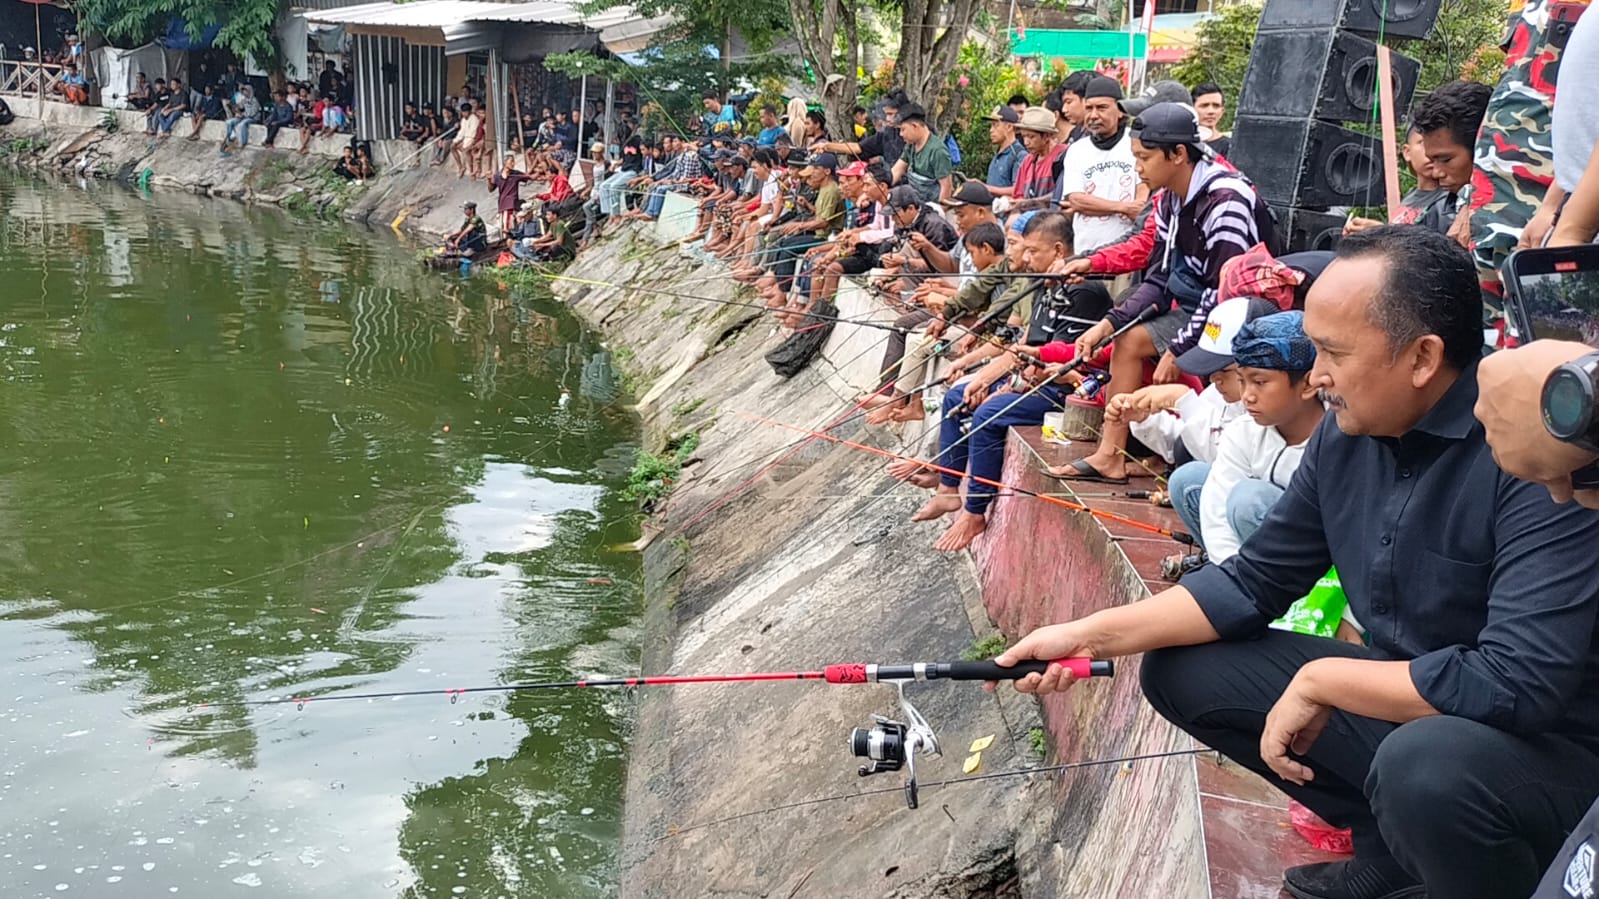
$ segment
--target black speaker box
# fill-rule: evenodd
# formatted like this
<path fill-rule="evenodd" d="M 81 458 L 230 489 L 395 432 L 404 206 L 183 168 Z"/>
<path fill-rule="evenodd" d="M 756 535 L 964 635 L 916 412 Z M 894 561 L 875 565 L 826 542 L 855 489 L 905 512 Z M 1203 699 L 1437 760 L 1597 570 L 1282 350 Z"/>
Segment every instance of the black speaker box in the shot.
<path fill-rule="evenodd" d="M 1341 28 L 1373 37 L 1421 39 L 1429 35 L 1439 14 L 1441 0 L 1266 0 L 1258 30 L 1318 28 Z"/>
<path fill-rule="evenodd" d="M 1271 211 L 1277 225 L 1277 232 L 1287 252 L 1300 252 L 1310 250 L 1334 250 L 1341 236 L 1346 217 L 1325 212 L 1277 206 L 1272 206 Z"/>
<path fill-rule="evenodd" d="M 1381 150 L 1376 139 L 1332 124 L 1308 119 L 1239 115 L 1235 122 L 1229 160 L 1251 179 L 1268 203 L 1293 207 L 1320 207 L 1350 205 L 1381 205 L 1385 199 Z"/>
<path fill-rule="evenodd" d="M 1240 115 L 1264 115 L 1362 122 L 1371 121 L 1376 102 L 1376 44 L 1356 35 L 1328 28 L 1258 33 L 1237 108 Z M 1392 53 L 1395 108 L 1401 118 L 1410 106 L 1421 65 L 1415 59 Z"/>

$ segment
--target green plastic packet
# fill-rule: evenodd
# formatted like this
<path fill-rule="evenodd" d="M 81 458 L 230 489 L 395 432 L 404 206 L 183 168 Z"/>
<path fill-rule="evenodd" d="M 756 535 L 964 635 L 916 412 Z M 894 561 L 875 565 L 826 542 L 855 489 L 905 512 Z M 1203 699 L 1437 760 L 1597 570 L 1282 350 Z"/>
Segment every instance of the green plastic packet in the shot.
<path fill-rule="evenodd" d="M 1347 602 L 1337 571 L 1333 568 L 1321 578 L 1306 596 L 1296 601 L 1282 617 L 1272 623 L 1270 627 L 1311 635 L 1329 637 L 1334 636 L 1342 619 Z"/>

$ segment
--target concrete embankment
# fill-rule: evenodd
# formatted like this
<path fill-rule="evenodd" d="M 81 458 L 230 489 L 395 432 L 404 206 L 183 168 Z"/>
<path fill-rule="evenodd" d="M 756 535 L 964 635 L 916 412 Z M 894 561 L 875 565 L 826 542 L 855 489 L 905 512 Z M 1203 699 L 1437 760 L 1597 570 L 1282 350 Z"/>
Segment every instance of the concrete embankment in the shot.
<path fill-rule="evenodd" d="M 654 230 L 674 232 L 669 209 L 662 228 L 628 230 L 580 257 L 556 288 L 577 313 L 607 332 L 641 391 L 639 411 L 653 447 L 700 434 L 694 458 L 646 531 L 647 612 L 643 669 L 650 671 L 751 671 L 813 668 L 836 661 L 927 661 L 953 658 L 992 629 L 984 600 L 1012 636 L 1066 609 L 1078 613 L 1148 594 L 1125 554 L 1092 520 L 1024 499 L 1000 499 L 1010 510 L 978 557 L 941 555 L 929 549 L 943 525 L 906 522 L 925 495 L 884 478 L 880 457 L 805 436 L 750 419 L 757 415 L 808 428 L 826 428 L 877 375 L 884 332 L 841 322 L 818 359 L 792 380 L 777 378 L 761 356 L 779 342 L 768 318 L 724 302 L 751 302 L 720 266 L 698 264 L 652 238 Z M 892 688 L 773 684 L 654 692 L 645 695 L 631 754 L 623 879 L 625 896 L 1113 897 L 1209 895 L 1193 760 L 1181 758 L 929 788 L 914 812 L 896 792 L 807 804 L 815 800 L 900 784 L 897 774 L 858 779 L 844 736 L 875 713 L 897 712 Z M 964 684 L 917 684 L 908 691 L 943 739 L 944 756 L 919 768 L 922 781 L 960 780 L 970 742 L 994 734 L 982 771 L 999 772 L 1041 763 L 1031 746 L 1047 732 L 1064 762 L 1163 751 L 1190 745 L 1140 701 L 1134 659 L 1113 682 L 1093 682 L 1043 707 L 1006 689 L 991 696 Z M 865 428 L 854 420 L 833 433 L 893 450 L 921 448 L 922 435 Z M 886 321 L 894 316 L 859 289 L 846 286 L 838 298 L 842 318 Z M 1070 552 L 1031 538 L 1028 529 L 1089 548 Z M 1023 581 L 1043 590 L 1014 592 Z"/>
<path fill-rule="evenodd" d="M 459 227 L 461 202 L 477 200 L 489 220 L 494 204 L 484 181 L 457 177 L 453 162 L 434 167 L 432 148 L 420 150 L 406 141 L 376 141 L 373 150 L 378 176 L 364 183 L 346 182 L 331 170 L 350 139 L 345 135 L 311 138 L 305 154 L 300 154 L 300 132 L 286 129 L 278 134 L 274 148 L 264 148 L 265 126 L 251 126 L 249 147 L 224 156 L 218 152 L 226 129 L 222 122 L 205 122 L 197 139 L 189 140 L 192 124 L 184 119 L 167 138 L 147 136 L 145 114 L 27 99 L 6 98 L 17 118 L 0 130 L 0 158 L 19 168 L 75 177 L 122 180 L 160 190 L 176 190 L 255 204 L 280 206 L 299 213 L 367 222 L 431 238 Z"/>

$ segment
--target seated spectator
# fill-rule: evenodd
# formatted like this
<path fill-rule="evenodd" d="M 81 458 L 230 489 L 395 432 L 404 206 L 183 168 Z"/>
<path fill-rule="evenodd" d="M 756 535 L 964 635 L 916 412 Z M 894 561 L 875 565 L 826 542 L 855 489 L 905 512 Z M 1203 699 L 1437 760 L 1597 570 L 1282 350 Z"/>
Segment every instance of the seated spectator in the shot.
<path fill-rule="evenodd" d="M 1450 191 L 1442 187 L 1436 175 L 1436 170 L 1427 156 L 1423 135 L 1412 123 L 1407 130 L 1406 140 L 1399 148 L 1399 159 L 1410 168 L 1416 179 L 1416 186 L 1402 198 L 1399 209 L 1391 215 L 1391 224 L 1421 224 L 1446 234 L 1459 208 L 1451 209 L 1451 203 L 1458 207 L 1458 198 Z M 1361 217 L 1352 217 L 1344 228 L 1345 235 L 1384 225 L 1380 220 Z"/>
<path fill-rule="evenodd" d="M 1308 379 L 1317 351 L 1304 335 L 1301 312 L 1293 311 L 1259 317 L 1242 325 L 1233 342 L 1233 352 L 1243 384 L 1243 399 L 1248 415 L 1226 425 L 1200 496 L 1200 531 L 1193 533 L 1214 563 L 1220 563 L 1236 554 L 1240 545 L 1253 534 L 1286 488 L 1310 438 L 1325 417 L 1325 408 Z"/>
<path fill-rule="evenodd" d="M 162 138 L 170 138 L 172 127 L 190 110 L 190 95 L 188 90 L 179 79 L 173 78 L 169 84 L 169 95 L 158 118 L 158 129 Z"/>
<path fill-rule="evenodd" d="M 340 159 L 335 163 L 334 172 L 347 181 L 356 181 L 359 177 L 359 166 L 355 154 L 354 147 L 347 146 L 343 149 Z"/>
<path fill-rule="evenodd" d="M 1082 354 L 1151 308 L 1162 310 L 1155 318 L 1134 325 L 1114 342 L 1106 400 L 1141 387 L 1146 359 L 1159 358 L 1153 374 L 1154 383 L 1171 383 L 1180 377 L 1175 359 L 1194 345 L 1216 300 L 1222 264 L 1259 243 L 1274 244 L 1273 223 L 1264 201 L 1245 177 L 1210 159 L 1198 136 L 1197 116 L 1191 107 L 1162 101 L 1142 111 L 1131 124 L 1133 150 L 1141 180 L 1154 192 L 1165 189 L 1154 209 L 1156 235 L 1145 279 L 1106 318 L 1078 338 L 1077 353 Z M 1122 483 L 1127 476 L 1125 453 L 1127 430 L 1107 425 L 1099 448 L 1091 455 L 1051 470 L 1052 475 L 1073 480 Z"/>
<path fill-rule="evenodd" d="M 990 123 L 989 137 L 996 150 L 989 165 L 984 184 L 993 196 L 1010 197 L 1015 191 L 1017 177 L 1022 161 L 1027 155 L 1026 148 L 1018 138 L 1016 128 L 1020 121 L 1019 113 L 1010 105 L 997 107 L 987 118 Z"/>
<path fill-rule="evenodd" d="M 768 104 L 762 106 L 759 112 L 759 120 L 761 128 L 756 137 L 758 146 L 767 147 L 774 146 L 778 138 L 787 134 L 786 130 L 779 122 L 780 113 L 776 107 Z"/>
<path fill-rule="evenodd" d="M 541 214 L 544 224 L 544 233 L 530 244 L 534 261 L 551 262 L 570 258 L 575 252 L 576 240 L 562 214 L 568 204 L 552 204 L 542 207 Z"/>
<path fill-rule="evenodd" d="M 258 117 L 260 113 L 259 102 L 253 97 L 253 88 L 248 84 L 241 86 L 239 93 L 235 95 L 231 104 L 231 116 L 227 121 L 227 128 L 219 155 L 228 156 L 229 147 L 237 134 L 238 148 L 242 150 L 247 147 L 249 127 Z"/>
<path fill-rule="evenodd" d="M 763 279 L 781 295 L 786 295 L 790 289 L 800 260 L 808 249 L 827 239 L 830 233 L 841 228 L 845 220 L 846 208 L 836 179 L 837 161 L 833 154 L 822 153 L 810 159 L 801 174 L 810 189 L 817 192 L 809 212 L 776 229 L 778 239 L 775 244 L 770 267 Z M 809 312 L 808 298 L 802 297 L 789 303 L 789 315 Z M 913 218 L 915 213 L 906 213 Z"/>
<path fill-rule="evenodd" d="M 371 154 L 371 141 L 358 141 L 356 147 L 357 171 L 361 180 L 371 179 L 375 173 L 375 168 Z"/>
<path fill-rule="evenodd" d="M 464 217 L 462 224 L 457 230 L 446 237 L 440 255 L 447 256 L 472 256 L 487 249 L 487 234 L 486 223 L 477 215 L 477 204 L 473 201 L 466 201 L 462 206 Z"/>
<path fill-rule="evenodd" d="M 158 127 L 167 105 L 171 98 L 172 93 L 164 79 L 158 77 L 154 82 L 151 91 L 151 101 L 146 113 L 146 134 L 152 136 L 158 134 Z"/>
<path fill-rule="evenodd" d="M 965 548 L 986 529 L 986 512 L 997 490 L 975 478 L 998 481 L 1002 473 L 1005 440 L 1008 427 L 1040 424 L 1045 413 L 1059 408 L 1065 397 L 1056 380 L 1059 365 L 1038 371 L 1036 366 L 1027 367 L 1032 376 L 1044 380 L 1043 386 L 1026 396 L 1032 385 L 1014 388 L 1010 380 L 1023 366 L 1023 357 L 1012 350 L 993 357 L 983 368 L 945 393 L 937 464 L 972 475 L 963 504 L 960 477 L 941 472 L 936 495 L 913 516 L 912 521 L 928 521 L 956 512 L 960 514 L 933 548 L 950 553 Z M 1013 343 L 1034 346 L 1077 339 L 1085 327 L 1077 322 L 1094 319 L 1110 308 L 1109 294 L 1102 283 L 1068 284 L 1057 281 L 1031 302 L 1024 296 L 1011 320 L 1020 333 Z M 1061 212 L 1049 211 L 1037 213 L 1026 225 L 1022 257 L 1027 271 L 1043 275 L 1072 254 L 1070 221 Z M 913 474 L 897 468 L 889 472 L 896 477 Z M 966 433 L 962 427 L 968 417 L 971 425 Z"/>
<path fill-rule="evenodd" d="M 199 139 L 202 126 L 207 121 L 223 121 L 225 117 L 224 105 L 221 97 L 217 95 L 216 88 L 209 84 L 204 87 L 203 93 L 193 112 L 191 134 L 186 138 L 191 141 L 195 141 Z"/>
<path fill-rule="evenodd" d="M 88 105 L 88 87 L 86 78 L 80 73 L 76 62 L 70 61 L 65 64 L 64 70 L 55 85 L 55 89 L 66 103 L 76 105 Z"/>
<path fill-rule="evenodd" d="M 1473 171 L 1473 148 L 1488 106 L 1491 90 L 1488 86 L 1472 81 L 1453 81 L 1435 88 L 1418 103 L 1411 116 L 1412 125 L 1422 134 L 1423 150 L 1433 169 L 1439 188 L 1447 192 L 1446 198 L 1432 206 L 1418 222 L 1441 233 L 1449 233 L 1459 210 L 1459 195 L 1471 182 Z"/>
<path fill-rule="evenodd" d="M 903 154 L 893 167 L 893 175 L 896 185 L 909 185 L 915 189 L 924 202 L 932 203 L 947 200 L 953 193 L 952 181 L 953 161 L 945 144 L 933 134 L 927 121 L 925 109 L 914 103 L 907 103 L 898 110 L 899 133 L 904 140 Z"/>
<path fill-rule="evenodd" d="M 425 142 L 428 137 L 428 128 L 414 100 L 407 100 L 404 105 L 399 134 L 401 139 L 410 141 L 419 145 Z"/>
<path fill-rule="evenodd" d="M 140 71 L 136 76 L 136 82 L 127 95 L 127 101 L 130 108 L 139 111 L 148 111 L 153 104 L 153 91 L 145 73 Z"/>
<path fill-rule="evenodd" d="M 276 138 L 280 130 L 286 127 L 292 127 L 296 114 L 294 106 L 291 104 L 285 91 L 279 90 L 274 93 L 274 103 L 268 114 L 266 122 L 267 132 L 263 147 L 274 147 Z"/>
<path fill-rule="evenodd" d="M 437 142 L 435 146 L 431 166 L 441 166 L 453 155 L 454 145 L 459 133 L 459 122 L 457 113 L 452 106 L 446 105 L 441 108 L 438 118 Z"/>

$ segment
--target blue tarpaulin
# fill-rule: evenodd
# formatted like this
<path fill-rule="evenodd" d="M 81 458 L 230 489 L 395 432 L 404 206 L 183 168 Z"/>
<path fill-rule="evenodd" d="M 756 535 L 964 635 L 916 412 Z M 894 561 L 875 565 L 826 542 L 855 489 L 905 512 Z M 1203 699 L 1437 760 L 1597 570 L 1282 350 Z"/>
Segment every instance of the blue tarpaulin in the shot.
<path fill-rule="evenodd" d="M 157 43 L 175 50 L 188 51 L 210 49 L 221 27 L 220 23 L 205 28 L 198 39 L 191 39 L 187 21 L 183 18 L 174 16 L 170 19 L 166 33 Z"/>

